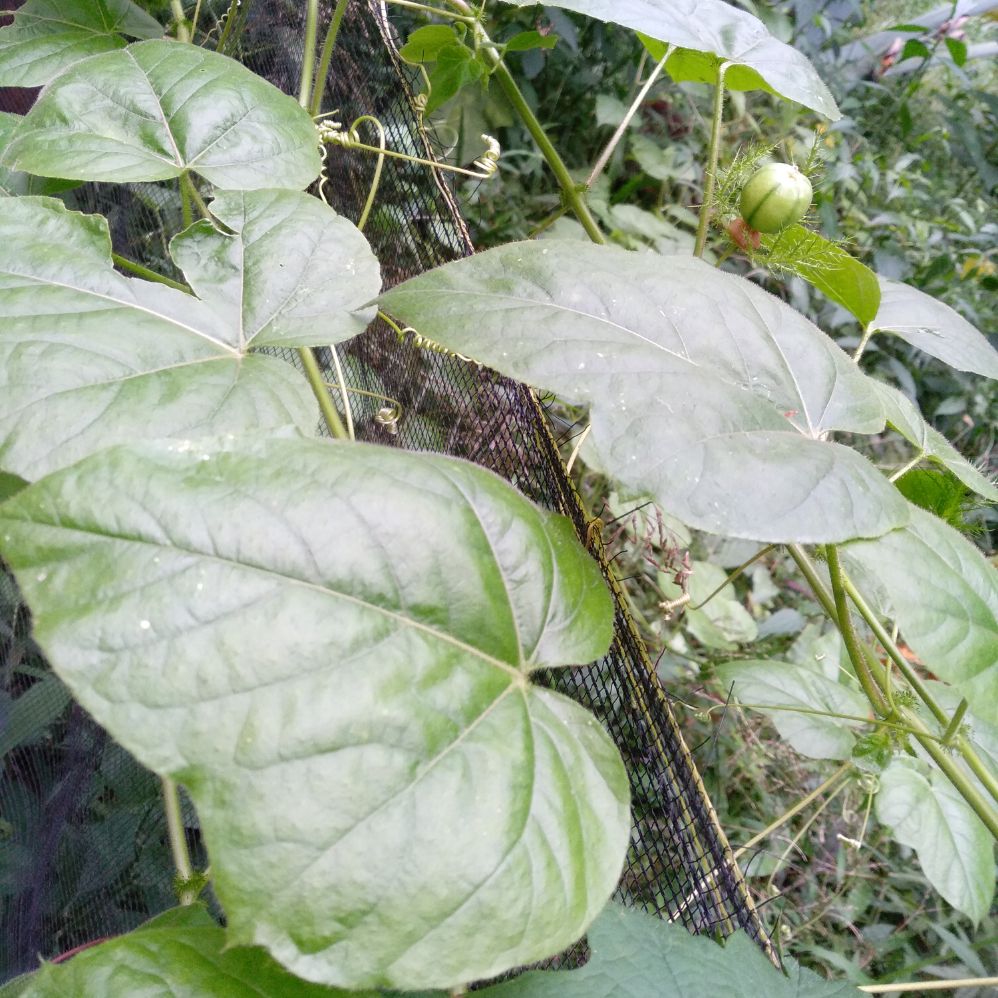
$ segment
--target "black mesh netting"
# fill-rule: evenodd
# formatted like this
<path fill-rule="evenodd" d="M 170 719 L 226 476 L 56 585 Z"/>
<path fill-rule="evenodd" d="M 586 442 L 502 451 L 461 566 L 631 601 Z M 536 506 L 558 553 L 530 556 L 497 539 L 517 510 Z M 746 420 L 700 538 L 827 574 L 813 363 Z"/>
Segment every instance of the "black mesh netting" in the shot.
<path fill-rule="evenodd" d="M 28 617 L 9 576 L 0 578 L 0 981 L 92 940 L 126 931 L 176 902 L 158 782 L 75 706 L 32 642 Z M 616 630 L 612 650 L 602 661 L 549 676 L 549 682 L 595 712 L 613 735 L 631 775 L 633 817 L 632 848 L 617 892 L 620 899 L 678 921 L 696 932 L 728 934 L 740 926 L 768 950 L 768 943 L 664 696 L 618 592 Z M 569 515 L 592 550 L 586 518 L 565 472 L 538 401 L 529 389 L 470 362 L 417 345 L 380 323 L 339 350 L 347 385 L 358 438 L 398 447 L 439 451 L 469 459 L 502 475 L 535 501 Z M 427 155 L 432 151 L 412 109 L 407 70 L 398 63 L 385 14 L 377 0 L 355 0 L 343 24 L 324 103 L 346 125 L 362 114 L 375 114 L 385 126 L 389 147 Z M 472 250 L 450 188 L 434 170 L 389 158 L 366 231 L 390 284 Z M 181 207 L 175 185 L 86 186 L 64 195 L 69 205 L 107 215 L 116 250 L 162 272 L 172 273 L 165 240 L 181 227 Z M 293 0 L 245 0 L 234 7 L 225 50 L 287 92 L 296 92 L 299 73 L 304 5 Z M 375 161 L 367 154 L 331 147 L 328 152 L 326 195 L 332 207 L 355 220 L 367 196 Z M 196 815 L 189 808 L 186 817 L 192 849 L 200 860 Z M 331 352 L 318 351 L 332 381 Z M 0 94 L 9 106 L 25 94 Z"/>

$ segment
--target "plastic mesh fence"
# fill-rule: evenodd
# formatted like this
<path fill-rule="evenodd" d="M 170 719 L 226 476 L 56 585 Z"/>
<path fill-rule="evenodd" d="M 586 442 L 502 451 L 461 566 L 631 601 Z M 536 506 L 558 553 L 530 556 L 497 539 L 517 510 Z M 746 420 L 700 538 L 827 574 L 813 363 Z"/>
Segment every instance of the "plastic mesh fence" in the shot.
<path fill-rule="evenodd" d="M 726 934 L 742 927 L 768 951 L 767 939 L 650 663 L 559 457 L 537 398 L 528 388 L 470 362 L 422 347 L 377 322 L 364 335 L 339 348 L 354 421 L 358 438 L 393 446 L 449 453 L 494 470 L 540 504 L 567 514 L 600 562 L 618 598 L 612 651 L 600 662 L 552 674 L 547 681 L 595 712 L 615 738 L 630 772 L 634 828 L 618 898 L 684 924 L 692 931 Z M 30 621 L 9 576 L 0 576 L 0 982 L 87 942 L 124 932 L 176 902 L 158 782 L 75 706 L 30 639 Z M 386 128 L 389 147 L 426 156 L 432 152 L 412 106 L 408 72 L 398 61 L 388 17 L 377 0 L 354 0 L 345 19 L 327 85 L 325 106 L 347 125 L 361 114 L 374 114 Z M 381 262 L 388 285 L 473 249 L 453 196 L 436 170 L 388 159 L 366 232 Z M 182 226 L 179 194 L 168 185 L 136 184 L 124 186 L 85 186 L 63 196 L 72 207 L 107 215 L 116 250 L 164 273 L 173 273 L 165 240 Z M 303 5 L 292 0 L 242 0 L 224 50 L 288 93 L 296 91 L 300 67 Z M 332 207 L 356 219 L 369 191 L 375 160 L 368 154 L 329 148 L 324 193 Z M 196 815 L 189 808 L 185 816 L 195 860 L 200 857 Z M 25 94 L 0 94 L 0 109 Z M 329 350 L 318 354 L 333 382 Z"/>

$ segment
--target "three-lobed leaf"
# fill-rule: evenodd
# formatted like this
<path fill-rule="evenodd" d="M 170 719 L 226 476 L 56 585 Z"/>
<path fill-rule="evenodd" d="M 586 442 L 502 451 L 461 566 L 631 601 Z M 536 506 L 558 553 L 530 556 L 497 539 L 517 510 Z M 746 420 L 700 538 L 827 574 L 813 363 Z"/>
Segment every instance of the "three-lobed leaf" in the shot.
<path fill-rule="evenodd" d="M 998 722 L 998 573 L 959 532 L 924 510 L 912 506 L 910 524 L 875 540 L 852 542 L 840 550 L 847 571 L 855 573 L 863 588 L 882 588 L 886 595 L 888 615 L 899 625 L 902 637 L 934 674 L 953 684 L 973 705 L 981 718 L 990 723 Z"/>
<path fill-rule="evenodd" d="M 127 44 L 126 38 L 153 39 L 164 35 L 163 26 L 130 0 L 28 0 L 14 14 L 13 24 L 0 30 L 0 86 L 30 87 L 43 85 L 74 63 L 93 55 L 122 48 Z"/>
<path fill-rule="evenodd" d="M 172 239 L 169 252 L 196 293 L 211 304 L 229 327 L 238 330 L 239 347 L 324 345 L 340 342 L 362 332 L 375 315 L 374 307 L 363 307 L 381 288 L 380 266 L 362 233 L 351 223 L 314 198 L 295 192 L 275 190 L 251 192 L 220 192 L 211 203 L 210 212 L 229 232 L 203 219 Z"/>
<path fill-rule="evenodd" d="M 547 956 L 574 941 L 601 909 L 619 877 L 630 834 L 627 775 L 615 746 L 593 717 L 578 704 L 529 682 L 533 670 L 592 660 L 607 650 L 613 607 L 597 567 L 579 545 L 568 519 L 540 511 L 493 474 L 456 460 L 320 440 L 284 439 L 230 443 L 167 442 L 106 449 L 21 491 L 0 509 L 0 552 L 17 577 L 33 615 L 36 639 L 81 704 L 144 764 L 185 784 L 195 800 L 232 945 L 263 945 L 287 968 L 307 979 L 340 986 L 450 987 Z"/>
<path fill-rule="evenodd" d="M 716 533 L 765 541 L 827 542 L 881 534 L 908 521 L 907 504 L 869 462 L 848 448 L 824 439 L 829 431 L 876 432 L 884 427 L 884 409 L 875 385 L 823 333 L 794 310 L 746 280 L 720 272 L 694 257 L 641 255 L 614 248 L 552 241 L 512 243 L 418 276 L 381 295 L 382 306 L 427 337 L 526 382 L 591 406 L 591 438 L 598 463 L 633 491 L 649 493 L 682 522 Z"/>
<path fill-rule="evenodd" d="M 734 89 L 763 89 L 799 103 L 835 120 L 841 116 L 831 94 L 810 62 L 803 54 L 773 37 L 759 19 L 720 0 L 552 0 L 548 5 L 565 9 L 630 28 L 645 36 L 643 40 L 656 60 L 661 59 L 668 44 L 678 48 L 665 66 L 674 79 L 715 83 L 721 62 L 735 63 L 725 75 L 726 84 Z M 517 6 L 533 6 L 533 0 L 503 0 Z"/>
<path fill-rule="evenodd" d="M 321 202 L 302 193 L 279 190 L 221 194 L 212 205 L 216 215 L 233 229 L 228 234 L 202 221 L 172 241 L 176 259 L 203 300 L 159 284 L 125 277 L 113 270 L 106 220 L 68 211 L 60 201 L 16 197 L 5 205 L 5 243 L 0 249 L 0 469 L 32 480 L 110 444 L 142 437 L 184 437 L 233 432 L 273 432 L 285 428 L 311 435 L 319 421 L 315 401 L 302 375 L 284 361 L 256 351 L 259 346 L 332 343 L 360 332 L 371 314 L 359 306 L 380 286 L 377 262 L 360 233 Z"/>
<path fill-rule="evenodd" d="M 230 58 L 195 46 L 164 40 L 150 40 L 91 57 L 73 65 L 46 87 L 9 142 L 5 158 L 7 168 L 43 176 L 106 182 L 152 181 L 174 178 L 192 170 L 222 189 L 304 188 L 320 174 L 319 145 L 311 118 L 292 98 Z"/>
<path fill-rule="evenodd" d="M 953 906 L 977 923 L 986 916 L 994 893 L 995 878 L 994 841 L 984 824 L 952 785 L 937 768 L 909 758 L 897 757 L 880 776 L 880 786 L 876 799 L 877 818 L 891 828 L 896 839 L 915 850 L 924 873 L 934 888 Z"/>

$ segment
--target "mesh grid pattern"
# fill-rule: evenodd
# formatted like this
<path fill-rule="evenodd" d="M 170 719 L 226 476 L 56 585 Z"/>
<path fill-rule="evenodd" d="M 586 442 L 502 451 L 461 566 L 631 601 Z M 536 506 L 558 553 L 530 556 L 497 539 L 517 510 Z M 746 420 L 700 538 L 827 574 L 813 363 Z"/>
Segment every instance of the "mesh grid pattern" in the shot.
<path fill-rule="evenodd" d="M 612 733 L 630 773 L 634 828 L 617 898 L 687 925 L 691 931 L 725 934 L 742 927 L 769 952 L 769 943 L 638 635 L 558 454 L 537 398 L 528 388 L 468 361 L 421 347 L 377 321 L 364 335 L 338 348 L 349 386 L 371 394 L 349 394 L 358 439 L 455 455 L 492 469 L 540 504 L 567 514 L 602 565 L 617 601 L 615 637 L 609 654 L 597 663 L 555 672 L 541 679 L 591 709 Z M 157 779 L 144 771 L 73 704 L 30 640 L 28 618 L 9 577 L 0 577 L 0 981 L 86 942 L 128 930 L 173 903 L 172 873 Z M 324 102 L 346 126 L 361 114 L 375 114 L 386 128 L 389 147 L 426 156 L 431 152 L 412 107 L 405 69 L 395 55 L 393 32 L 377 0 L 355 0 L 342 27 Z M 453 196 L 436 171 L 389 159 L 385 163 L 377 201 L 365 232 L 381 262 L 386 285 L 392 284 L 473 249 Z M 72 206 L 108 215 L 116 250 L 174 277 L 162 233 L 179 230 L 180 205 L 175 190 L 163 185 L 84 186 L 66 196 Z M 289 93 L 297 88 L 303 8 L 287 0 L 256 0 L 245 13 L 234 56 Z M 367 196 L 375 161 L 371 155 L 329 148 L 324 195 L 336 210 L 354 219 Z M 200 859 L 196 815 L 187 807 L 186 818 L 195 859 Z M 401 409 L 397 422 L 386 424 L 377 416 L 388 398 Z M 331 352 L 317 353 L 332 383 Z M 581 948 L 560 964 L 577 962 Z"/>

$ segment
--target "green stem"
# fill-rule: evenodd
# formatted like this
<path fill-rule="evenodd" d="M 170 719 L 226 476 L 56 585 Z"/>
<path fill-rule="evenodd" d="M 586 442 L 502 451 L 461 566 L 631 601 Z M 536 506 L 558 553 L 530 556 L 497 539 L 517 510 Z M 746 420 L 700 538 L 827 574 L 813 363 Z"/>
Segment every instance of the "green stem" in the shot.
<path fill-rule="evenodd" d="M 331 61 L 342 22 L 348 6 L 349 0 L 337 0 L 337 4 L 333 12 L 326 34 L 317 70 L 313 81 L 310 112 L 313 117 L 317 116 L 320 112 Z"/>
<path fill-rule="evenodd" d="M 904 677 L 907 682 L 944 728 L 949 724 L 950 718 L 934 699 L 916 671 L 902 654 L 874 612 L 849 578 L 843 572 L 843 586 L 849 597 L 889 657 Z"/>
<path fill-rule="evenodd" d="M 237 18 L 238 0 L 231 0 L 225 18 L 223 28 L 216 46 L 216 52 L 223 53 L 232 29 L 232 27 Z"/>
<path fill-rule="evenodd" d="M 571 209 L 591 240 L 598 244 L 604 244 L 606 240 L 590 210 L 584 196 L 584 188 L 576 184 L 563 160 L 530 107 L 496 49 L 495 44 L 486 33 L 465 0 L 448 0 L 449 5 L 473 21 L 476 34 L 484 55 L 492 63 L 492 75 L 497 79 L 504 94 L 517 112 L 533 138 L 561 188 L 564 203 Z"/>
<path fill-rule="evenodd" d="M 917 672 L 902 654 L 876 615 L 848 577 L 844 575 L 844 586 L 850 598 L 891 660 L 916 694 L 931 712 L 941 727 L 947 732 L 954 722 L 934 698 Z M 998 803 L 998 779 L 986 765 L 972 745 L 958 734 L 954 734 L 953 741 L 965 762 L 994 800 Z M 957 709 L 961 720 L 964 713 Z"/>
<path fill-rule="evenodd" d="M 570 175 L 567 167 L 523 96 L 511 74 L 496 55 L 494 74 L 504 94 L 520 116 L 555 176 L 565 201 L 594 243 L 603 244 L 606 240 L 588 206 L 583 193 Z"/>
<path fill-rule="evenodd" d="M 712 212 L 711 206 L 718 162 L 725 90 L 724 77 L 727 69 L 732 64 L 725 62 L 719 67 L 708 153 L 708 159 L 705 178 L 703 201 L 700 210 L 694 252 L 695 256 L 702 257 L 705 250 L 709 220 Z"/>
<path fill-rule="evenodd" d="M 832 592 L 839 629 L 851 661 L 865 693 L 879 715 L 888 718 L 892 713 L 892 707 L 886 700 L 880 687 L 872 675 L 854 628 L 843 583 L 843 575 L 836 546 L 829 543 L 826 547 L 827 561 L 832 588 Z"/>
<path fill-rule="evenodd" d="M 466 176 L 480 180 L 489 179 L 489 175 L 444 163 L 435 161 L 388 149 L 373 146 L 341 135 L 335 139 L 325 139 L 328 144 L 341 146 L 350 149 L 373 153 L 380 157 L 386 157 Z M 371 120 L 378 120 L 367 116 L 362 116 Z"/>
<path fill-rule="evenodd" d="M 356 120 L 351 127 L 351 131 L 355 130 L 359 124 L 366 121 L 373 124 L 378 134 L 380 152 L 378 156 L 368 195 L 356 227 L 362 232 L 365 228 L 378 191 L 384 165 L 386 146 L 386 137 L 384 128 L 378 119 L 370 115 L 364 115 Z"/>
<path fill-rule="evenodd" d="M 914 730 L 916 739 L 939 766 L 961 795 L 998 839 L 998 811 L 981 796 L 977 789 L 955 765 L 946 752 L 935 744 L 936 740 L 918 716 L 910 711 L 902 709 L 894 709 L 899 720 Z M 811 586 L 814 593 L 830 618 L 838 625 L 836 607 L 806 554 L 798 545 L 789 545 L 788 550 Z M 958 742 L 962 756 L 969 767 L 986 788 L 991 796 L 998 802 L 998 782 L 962 737 Z M 878 622 L 878 641 L 882 633 L 887 642 L 886 649 L 896 664 L 904 660 Z M 869 649 L 864 649 L 866 663 L 871 672 L 877 663 L 876 658 Z M 903 672 L 906 678 L 915 673 L 905 660 Z M 919 681 L 916 691 L 925 687 Z M 933 702 L 930 695 L 926 703 Z M 896 660 L 891 651 L 897 652 Z M 875 618 L 871 613 L 871 624 Z"/>
<path fill-rule="evenodd" d="M 190 199 L 197 208 L 202 218 L 210 220 L 211 216 L 208 207 L 198 191 L 196 186 L 188 171 L 181 175 L 181 187 L 186 190 Z M 190 213 L 190 205 L 188 205 L 188 213 Z M 192 224 L 188 222 L 186 225 Z"/>
<path fill-rule="evenodd" d="M 189 187 L 185 182 L 185 175 L 181 175 L 178 182 L 181 202 L 182 225 L 185 230 L 193 224 L 193 216 L 192 205 Z"/>
<path fill-rule="evenodd" d="M 202 4 L 202 0 L 197 0 L 192 18 L 190 31 L 191 41 L 195 40 Z"/>
<path fill-rule="evenodd" d="M 163 776 L 161 780 L 169 843 L 178 881 L 182 884 L 188 884 L 195 878 L 187 844 L 178 789 L 173 779 Z M 191 890 L 185 888 L 180 891 L 178 900 L 181 905 L 191 905 L 197 898 Z"/>
<path fill-rule="evenodd" d="M 602 173 L 638 110 L 662 72 L 667 61 L 675 50 L 675 46 L 669 44 L 662 58 L 655 67 L 633 101 L 614 133 L 594 165 L 586 182 L 586 187 L 591 188 Z"/>
<path fill-rule="evenodd" d="M 774 831 L 781 827 L 817 799 L 833 788 L 842 780 L 852 767 L 851 762 L 846 761 L 827 779 L 788 810 L 734 851 L 732 855 L 735 860 L 764 840 Z"/>
<path fill-rule="evenodd" d="M 318 0 L 307 0 L 306 20 L 303 44 L 303 49 L 299 96 L 298 100 L 301 107 L 309 110 L 318 32 Z"/>
<path fill-rule="evenodd" d="M 858 991 L 871 994 L 887 994 L 912 992 L 916 994 L 922 994 L 929 991 L 958 989 L 963 988 L 984 988 L 998 985 L 998 977 L 986 977 L 924 982 L 895 983 L 876 985 L 858 986 Z"/>
<path fill-rule="evenodd" d="M 171 9 L 176 25 L 176 37 L 179 42 L 187 43 L 191 40 L 183 8 L 182 0 L 171 0 Z"/>
<path fill-rule="evenodd" d="M 323 378 L 321 369 L 310 347 L 300 347 L 298 353 L 307 379 L 317 400 L 327 427 L 333 437 L 343 440 L 350 439 L 337 410 L 331 399 Z"/>
<path fill-rule="evenodd" d="M 474 24 L 477 18 L 460 13 L 445 10 L 419 3 L 414 0 L 385 0 L 388 4 L 427 13 L 444 18 L 469 24 Z"/>
<path fill-rule="evenodd" d="M 909 735 L 930 737 L 935 741 L 941 743 L 945 742 L 943 736 L 933 734 L 925 735 L 924 729 L 916 729 L 900 722 L 878 719 L 874 723 L 869 716 L 852 715 L 788 705 L 762 704 L 747 703 L 737 700 L 738 706 L 747 709 L 762 711 L 778 711 L 846 720 L 866 724 L 875 723 L 880 727 L 888 727 Z M 719 704 L 706 711 L 710 713 L 725 709 L 728 704 Z"/>
<path fill-rule="evenodd" d="M 128 259 L 116 253 L 112 253 L 112 260 L 119 267 L 147 280 L 162 284 L 180 291 L 190 294 L 192 290 L 187 286 L 152 270 L 137 262 Z"/>
<path fill-rule="evenodd" d="M 865 328 L 860 341 L 852 357 L 853 362 L 858 364 L 875 330 L 871 321 Z"/>
<path fill-rule="evenodd" d="M 340 391 L 345 413 L 347 437 L 351 440 L 355 440 L 355 431 L 348 389 L 346 383 L 343 369 L 338 355 L 337 346 L 333 344 L 330 348 L 337 379 L 337 385 Z"/>
<path fill-rule="evenodd" d="M 959 731 L 961 724 L 969 706 L 968 702 L 964 697 L 958 705 L 951 720 L 945 731 L 942 739 L 945 744 L 950 745 L 954 740 L 956 735 Z"/>
<path fill-rule="evenodd" d="M 892 483 L 895 482 L 921 463 L 925 456 L 925 451 L 918 454 L 896 471 L 890 475 L 888 480 Z"/>
<path fill-rule="evenodd" d="M 770 544 L 760 550 L 750 558 L 736 568 L 703 600 L 697 604 L 687 606 L 691 610 L 696 610 L 700 609 L 708 603 L 724 589 L 728 585 L 736 579 L 749 567 L 761 558 L 765 556 L 775 549 L 776 544 Z"/>

